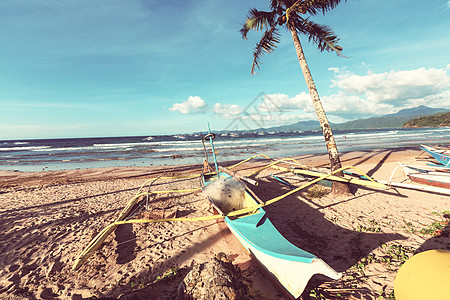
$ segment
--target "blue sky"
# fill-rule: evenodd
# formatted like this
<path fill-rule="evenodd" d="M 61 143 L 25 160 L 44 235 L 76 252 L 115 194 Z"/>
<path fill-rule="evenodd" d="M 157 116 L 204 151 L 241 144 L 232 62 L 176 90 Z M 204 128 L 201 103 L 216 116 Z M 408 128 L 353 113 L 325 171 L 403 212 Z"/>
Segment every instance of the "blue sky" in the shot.
<path fill-rule="evenodd" d="M 286 30 L 282 32 L 281 42 L 275 52 L 263 56 L 260 70 L 251 77 L 252 50 L 262 33 L 250 31 L 249 40 L 243 40 L 238 32 L 250 8 L 268 9 L 268 1 L 232 0 L 228 1 L 206 0 L 185 1 L 91 0 L 74 1 L 58 0 L 1 0 L 0 6 L 0 139 L 115 136 L 187 133 L 205 130 L 207 120 L 215 130 L 225 129 L 237 116 L 249 127 L 272 126 L 316 119 L 290 35 Z M 396 112 L 401 109 L 421 105 L 450 108 L 450 0 L 390 0 L 349 0 L 324 16 L 313 17 L 316 22 L 331 26 L 339 37 L 345 58 L 326 52 L 321 53 L 304 37 L 300 37 L 311 71 L 330 121 L 339 122 Z"/>

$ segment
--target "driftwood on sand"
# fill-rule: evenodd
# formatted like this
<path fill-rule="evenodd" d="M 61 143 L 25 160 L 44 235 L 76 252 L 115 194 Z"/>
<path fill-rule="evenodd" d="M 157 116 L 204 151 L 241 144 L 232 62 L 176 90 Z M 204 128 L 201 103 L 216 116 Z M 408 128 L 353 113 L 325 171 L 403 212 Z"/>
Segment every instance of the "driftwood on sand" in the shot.
<path fill-rule="evenodd" d="M 245 299 L 245 295 L 247 295 L 247 288 L 239 277 L 239 269 L 233 265 L 223 252 L 222 252 L 207 262 L 199 264 L 195 264 L 190 272 L 188 273 L 179 286 L 177 300 L 208 300 L 212 299 L 221 300 L 238 300 Z"/>

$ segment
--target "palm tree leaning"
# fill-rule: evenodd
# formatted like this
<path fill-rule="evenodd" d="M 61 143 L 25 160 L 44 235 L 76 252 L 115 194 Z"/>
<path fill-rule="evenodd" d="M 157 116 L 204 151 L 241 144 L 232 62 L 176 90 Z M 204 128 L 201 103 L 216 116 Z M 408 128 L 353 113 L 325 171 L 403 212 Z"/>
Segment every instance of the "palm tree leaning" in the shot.
<path fill-rule="evenodd" d="M 308 16 L 313 16 L 321 12 L 324 14 L 338 5 L 342 0 L 270 0 L 270 11 L 262 11 L 255 9 L 250 9 L 246 21 L 240 31 L 244 39 L 247 39 L 247 35 L 250 30 L 264 31 L 262 38 L 256 45 L 253 55 L 254 57 L 251 71 L 253 76 L 256 68 L 259 68 L 260 59 L 264 52 L 270 53 L 275 50 L 280 37 L 279 28 L 284 27 L 291 33 L 299 62 L 322 129 L 328 151 L 332 172 L 342 167 L 333 134 L 313 80 L 298 35 L 299 33 L 307 36 L 309 40 L 316 44 L 320 51 L 334 51 L 341 57 L 342 47 L 337 45 L 338 39 L 333 32 L 328 26 L 318 24 L 310 20 Z M 347 184 L 337 182 L 333 182 L 332 192 L 336 194 L 342 194 L 349 193 L 349 188 Z"/>

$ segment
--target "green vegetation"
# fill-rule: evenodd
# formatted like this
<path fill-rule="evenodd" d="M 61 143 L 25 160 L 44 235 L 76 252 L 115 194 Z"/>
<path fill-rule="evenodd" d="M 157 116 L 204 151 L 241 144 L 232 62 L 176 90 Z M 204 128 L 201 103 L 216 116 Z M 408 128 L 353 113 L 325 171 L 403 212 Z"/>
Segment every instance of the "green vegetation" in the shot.
<path fill-rule="evenodd" d="M 382 244 L 379 249 L 363 257 L 344 273 L 344 277 L 337 281 L 331 282 L 327 282 L 314 286 L 308 293 L 309 299 L 319 300 L 332 299 L 366 299 L 389 300 L 395 300 L 394 291 L 384 286 L 378 290 L 373 290 L 361 287 L 360 283 L 364 283 L 372 276 L 374 267 L 381 268 L 375 264 L 380 264 L 386 268 L 386 272 L 392 273 L 396 273 L 407 260 L 414 255 L 415 248 L 395 243 Z M 431 212 L 431 215 L 437 216 L 438 219 L 422 229 L 418 228 L 418 225 L 414 226 L 413 222 L 405 222 L 404 228 L 406 232 L 414 234 L 420 234 L 436 236 L 441 235 L 449 235 L 450 231 L 450 210 L 440 212 Z M 360 224 L 356 230 L 360 232 L 381 232 L 380 221 L 373 219 L 369 219 L 366 226 Z M 331 221 L 336 221 L 336 217 L 328 218 Z"/>
<path fill-rule="evenodd" d="M 356 229 L 356 231 L 361 232 L 382 232 L 382 231 L 381 227 L 377 226 L 379 225 L 377 221 L 373 219 L 369 220 L 368 219 L 368 224 L 369 222 L 371 226 L 369 226 L 359 225 Z"/>
<path fill-rule="evenodd" d="M 433 215 L 439 216 L 441 220 L 435 221 L 427 226 L 422 228 L 418 228 L 418 226 L 414 226 L 411 222 L 406 222 L 404 226 L 402 226 L 406 233 L 418 234 L 436 236 L 450 236 L 450 211 L 447 210 L 442 212 L 431 212 L 432 216 Z"/>
<path fill-rule="evenodd" d="M 141 289 L 147 287 L 149 287 L 162 281 L 166 279 L 171 279 L 175 277 L 179 274 L 180 270 L 181 269 L 177 267 L 173 267 L 165 272 L 162 276 L 157 276 L 155 280 L 153 282 L 149 282 L 148 280 L 142 278 L 138 280 L 139 279 L 131 279 L 128 284 L 133 289 Z M 121 278 L 117 284 L 120 285 L 121 283 Z"/>
<path fill-rule="evenodd" d="M 359 225 L 356 230 L 359 232 L 380 232 L 382 231 L 380 227 L 367 227 L 363 225 Z"/>
<path fill-rule="evenodd" d="M 407 122 L 402 126 L 405 127 L 450 127 L 450 112 L 446 112 L 448 113 L 443 113 L 435 115 L 418 117 Z"/>
<path fill-rule="evenodd" d="M 372 253 L 365 257 L 364 257 L 351 267 L 354 270 L 362 276 L 365 276 L 364 270 L 366 266 L 372 263 L 380 263 L 384 265 L 391 271 L 395 271 L 409 259 L 413 255 L 414 249 L 410 247 L 403 246 L 398 244 L 394 244 L 389 246 L 385 244 L 381 246 L 384 251 L 384 255 L 376 255 Z"/>
<path fill-rule="evenodd" d="M 174 267 L 170 269 L 161 276 L 157 276 L 155 282 L 157 282 L 164 279 L 169 278 L 175 277 L 178 273 L 180 269 L 178 267 Z"/>
<path fill-rule="evenodd" d="M 361 259 L 355 264 L 351 267 L 361 275 L 359 276 L 365 276 L 364 270 L 366 266 L 370 264 L 371 263 L 377 262 L 377 258 L 375 254 L 370 253 L 368 256 L 364 257 Z"/>
<path fill-rule="evenodd" d="M 411 222 L 407 222 L 404 224 L 406 225 L 401 227 L 405 229 L 405 232 L 414 234 L 415 233 L 417 232 L 416 228 L 414 226 Z"/>
<path fill-rule="evenodd" d="M 386 264 L 390 267 L 394 266 L 399 267 L 405 263 L 413 253 L 413 249 L 412 248 L 394 244 L 389 247 L 384 256 L 380 258 L 381 262 Z"/>
<path fill-rule="evenodd" d="M 305 196 L 309 199 L 316 199 L 321 198 L 327 194 L 329 193 L 329 191 L 325 189 L 321 188 L 317 186 L 313 186 L 312 188 L 308 189 L 308 190 Z"/>
<path fill-rule="evenodd" d="M 337 223 L 338 222 L 338 218 L 335 216 L 331 217 L 326 217 L 326 220 L 327 218 L 330 222 Z"/>
<path fill-rule="evenodd" d="M 372 117 L 373 118 L 355 120 L 340 124 L 333 124 L 333 128 L 337 130 L 356 129 L 381 129 L 400 128 L 406 122 L 411 119 L 411 116 L 396 116 L 388 115 L 390 116 Z"/>
<path fill-rule="evenodd" d="M 392 293 L 387 293 L 383 290 L 379 290 L 381 291 L 377 292 L 378 297 L 376 298 L 377 300 L 380 299 L 380 300 L 382 299 L 395 300 L 395 298 L 394 291 L 390 292 Z"/>
<path fill-rule="evenodd" d="M 400 267 L 413 255 L 414 251 L 412 247 L 403 246 L 399 244 L 388 244 L 381 245 L 381 254 L 371 253 L 362 258 L 344 273 L 344 277 L 337 281 L 331 282 L 326 282 L 314 287 L 308 293 L 309 299 L 321 300 L 330 299 L 382 299 L 391 300 L 395 299 L 393 290 L 389 289 L 384 286 L 377 291 L 362 287 L 360 284 L 368 280 L 371 273 L 366 276 L 366 267 L 372 264 L 381 264 L 386 267 L 387 271 L 393 273 L 397 272 Z M 370 220 L 372 224 L 377 225 L 375 220 Z"/>
<path fill-rule="evenodd" d="M 432 222 L 431 224 L 424 228 L 420 230 L 420 233 L 424 235 L 441 236 L 449 236 L 450 234 L 450 227 L 449 223 L 450 219 L 450 211 L 445 211 L 440 213 L 438 212 L 433 212 L 430 214 L 436 215 L 441 217 L 441 220 L 439 221 Z"/>

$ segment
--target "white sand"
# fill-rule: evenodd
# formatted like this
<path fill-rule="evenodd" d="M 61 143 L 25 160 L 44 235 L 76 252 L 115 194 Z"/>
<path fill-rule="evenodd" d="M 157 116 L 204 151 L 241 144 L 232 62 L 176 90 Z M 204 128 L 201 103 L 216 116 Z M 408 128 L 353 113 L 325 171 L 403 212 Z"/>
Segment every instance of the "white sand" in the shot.
<path fill-rule="evenodd" d="M 225 252 L 232 261 L 243 269 L 243 275 L 254 299 L 283 299 L 282 295 L 252 262 L 222 221 L 182 222 L 124 225 L 111 235 L 78 272 L 71 271 L 73 262 L 90 240 L 103 228 L 115 220 L 122 209 L 146 180 L 156 177 L 199 173 L 199 166 L 176 166 L 178 167 L 110 168 L 30 173 L 0 171 L 0 233 L 0 298 L 5 299 L 32 299 L 36 298 L 85 299 L 89 297 L 117 297 L 147 285 L 171 268 L 190 266 L 192 262 L 204 262 L 220 252 Z M 295 245 L 320 257 L 337 270 L 346 274 L 342 280 L 328 283 L 315 290 L 330 294 L 330 287 L 340 290 L 340 294 L 364 299 L 391 293 L 399 261 L 387 261 L 393 250 L 390 246 L 405 247 L 407 255 L 430 249 L 450 249 L 450 237 L 423 235 L 418 232 L 432 223 L 446 219 L 436 214 L 450 209 L 450 197 L 442 195 L 403 189 L 378 190 L 352 186 L 353 196 L 334 197 L 330 194 L 318 199 L 307 199 L 304 192 L 289 197 L 266 208 L 269 217 L 280 232 Z M 420 151 L 398 149 L 347 153 L 342 155 L 343 166 L 354 165 L 378 180 L 387 180 L 398 162 L 420 164 L 426 164 L 416 159 Z M 201 192 L 159 195 L 150 199 L 150 210 L 142 216 L 148 218 L 205 216 L 213 214 L 210 205 Z M 267 175 L 280 173 L 273 169 L 267 169 L 258 175 L 259 186 L 251 188 L 261 199 L 268 200 L 290 190 Z M 199 179 L 186 180 L 157 180 L 151 190 L 189 189 L 199 187 Z M 172 279 L 153 298 L 172 299 L 178 281 Z M 301 162 L 311 166 L 327 166 L 327 156 L 301 156 Z M 398 181 L 407 180 L 400 169 L 393 180 Z M 253 166 L 240 168 L 239 174 L 249 174 Z M 314 280 L 309 288 L 317 286 L 322 281 Z M 364 266 L 359 269 L 354 266 L 362 261 Z M 296 186 L 302 183 L 291 180 Z"/>

